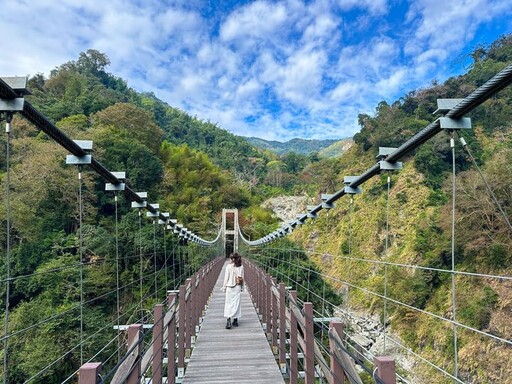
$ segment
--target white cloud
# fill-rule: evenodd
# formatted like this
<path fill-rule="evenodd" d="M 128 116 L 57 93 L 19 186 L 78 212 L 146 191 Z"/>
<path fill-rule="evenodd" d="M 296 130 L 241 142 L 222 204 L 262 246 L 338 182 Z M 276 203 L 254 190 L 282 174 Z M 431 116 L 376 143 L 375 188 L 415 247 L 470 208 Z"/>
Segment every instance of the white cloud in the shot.
<path fill-rule="evenodd" d="M 415 32 L 413 41 L 416 49 L 409 47 L 409 52 L 416 53 L 426 46 L 430 48 L 445 48 L 453 50 L 458 50 L 471 40 L 482 23 L 491 22 L 496 16 L 512 15 L 512 8 L 509 0 L 455 0 L 451 1 L 437 0 L 419 0 L 412 3 L 407 16 L 407 21 L 413 24 Z"/>
<path fill-rule="evenodd" d="M 289 59 L 285 66 L 280 69 L 281 77 L 276 85 L 277 92 L 288 100 L 300 106 L 307 106 L 310 98 L 318 96 L 320 85 L 321 87 L 322 75 L 326 59 L 323 51 L 299 51 Z"/>
<path fill-rule="evenodd" d="M 323 40 L 328 38 L 332 36 L 333 32 L 339 25 L 339 21 L 334 19 L 333 15 L 327 14 L 322 14 L 317 17 L 314 20 L 310 25 L 308 25 L 304 32 L 303 40 L 307 41 L 319 39 Z"/>
<path fill-rule="evenodd" d="M 280 2 L 257 0 L 239 6 L 194 0 L 177 0 L 170 4 L 157 0 L 136 1 L 114 0 L 99 2 L 95 0 L 40 0 L 34 2 L 3 0 L 0 16 L 0 34 L 7 37 L 2 44 L 4 54 L 0 56 L 0 75 L 23 75 L 49 71 L 59 65 L 78 58 L 79 53 L 93 47 L 107 54 L 112 64 L 108 71 L 127 80 L 129 85 L 140 91 L 151 91 L 168 103 L 238 134 L 259 136 L 271 139 L 289 139 L 295 136 L 315 138 L 349 136 L 356 132 L 358 113 L 371 113 L 382 98 L 392 101 L 408 91 L 449 75 L 446 64 L 472 41 L 482 28 L 492 25 L 489 33 L 500 34 L 493 22 L 498 17 L 502 26 L 510 23 L 511 9 L 509 0 L 423 0 L 396 3 L 383 0 L 285 0 Z"/>
<path fill-rule="evenodd" d="M 262 88 L 261 84 L 255 79 L 252 78 L 247 81 L 246 82 L 239 85 L 236 91 L 236 96 L 238 100 L 242 100 L 251 99 L 256 96 L 258 95 Z"/>
<path fill-rule="evenodd" d="M 339 4 L 342 9 L 346 10 L 350 10 L 354 8 L 357 8 L 366 10 L 370 13 L 374 15 L 380 15 L 386 13 L 388 9 L 387 0 L 339 0 Z"/>
<path fill-rule="evenodd" d="M 394 97 L 401 88 L 403 83 L 404 83 L 409 72 L 406 68 L 399 68 L 392 73 L 386 78 L 380 79 L 375 85 L 375 89 L 379 95 L 382 95 L 386 98 Z"/>
<path fill-rule="evenodd" d="M 221 28 L 220 35 L 221 39 L 225 41 L 238 40 L 250 38 L 272 39 L 281 26 L 286 22 L 287 14 L 285 6 L 279 3 L 275 4 L 264 1 L 257 1 L 239 9 L 234 11 L 227 19 Z"/>
<path fill-rule="evenodd" d="M 364 91 L 363 86 L 366 84 L 359 82 L 345 82 L 338 84 L 336 88 L 330 93 L 330 97 L 333 102 L 338 103 L 344 103 L 348 101 L 348 100 L 352 100 L 356 98 Z"/>

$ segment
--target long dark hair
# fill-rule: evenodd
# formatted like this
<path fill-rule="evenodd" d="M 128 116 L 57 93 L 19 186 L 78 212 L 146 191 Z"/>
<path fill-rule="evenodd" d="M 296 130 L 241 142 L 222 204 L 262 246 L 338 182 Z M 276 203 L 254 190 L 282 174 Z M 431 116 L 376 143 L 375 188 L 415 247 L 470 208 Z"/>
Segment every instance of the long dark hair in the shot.
<path fill-rule="evenodd" d="M 240 267 L 242 264 L 241 256 L 237 253 L 232 253 L 230 256 L 230 257 L 234 262 L 235 267 Z"/>

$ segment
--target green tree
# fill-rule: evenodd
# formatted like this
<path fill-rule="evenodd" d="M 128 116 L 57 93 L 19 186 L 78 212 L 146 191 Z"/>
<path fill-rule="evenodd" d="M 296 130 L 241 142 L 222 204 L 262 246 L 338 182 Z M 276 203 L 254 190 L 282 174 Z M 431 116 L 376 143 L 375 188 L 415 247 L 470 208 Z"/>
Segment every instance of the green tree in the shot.
<path fill-rule="evenodd" d="M 104 140 L 106 137 L 113 136 L 122 139 L 128 139 L 136 141 L 151 149 L 153 153 L 158 154 L 163 136 L 163 132 L 157 125 L 150 114 L 142 109 L 127 103 L 117 103 L 93 115 L 91 118 L 93 125 L 94 135 Z"/>

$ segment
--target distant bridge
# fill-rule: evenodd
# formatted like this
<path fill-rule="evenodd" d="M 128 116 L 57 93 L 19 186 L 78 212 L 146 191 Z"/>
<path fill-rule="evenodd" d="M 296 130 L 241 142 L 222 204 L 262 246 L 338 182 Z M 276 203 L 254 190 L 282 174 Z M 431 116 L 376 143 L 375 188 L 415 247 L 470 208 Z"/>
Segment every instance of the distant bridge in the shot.
<path fill-rule="evenodd" d="M 149 204 L 147 192 L 136 192 L 125 181 L 126 173 L 110 171 L 91 155 L 92 142 L 73 141 L 24 99 L 27 92 L 25 78 L 3 78 L 0 82 L 0 109 L 6 122 L 7 141 L 6 176 L 6 275 L 2 279 L 6 294 L 2 341 L 4 383 L 9 382 L 9 369 L 20 362 L 10 361 L 9 346 L 11 341 L 73 313 L 73 320 L 79 320 L 80 343 L 38 370 L 27 382 L 45 382 L 47 376 L 56 366 L 69 361 L 71 355 L 80 355 L 81 365 L 64 377 L 58 378 L 62 382 L 97 383 L 101 382 L 156 383 L 212 383 L 217 382 L 258 383 L 295 382 L 361 383 L 361 377 L 379 383 L 408 382 L 415 372 L 406 372 L 396 364 L 395 356 L 407 355 L 436 372 L 437 381 L 465 383 L 459 372 L 459 337 L 461 333 L 472 333 L 499 346 L 512 347 L 512 341 L 485 330 L 474 328 L 457 320 L 456 279 L 462 276 L 488 280 L 509 286 L 512 277 L 459 271 L 455 267 L 453 245 L 451 270 L 393 263 L 386 260 L 355 259 L 348 255 L 321 255 L 328 258 L 346 260 L 349 268 L 352 260 L 371 264 L 383 281 L 382 291 L 374 292 L 347 278 L 343 280 L 312 268 L 310 263 L 300 263 L 292 256 L 302 250 L 273 248 L 271 243 L 297 229 L 307 221 L 315 219 L 321 211 L 335 208 L 335 202 L 345 195 L 352 197 L 362 192 L 361 185 L 382 172 L 395 172 L 401 169 L 401 159 L 441 131 L 452 132 L 451 147 L 454 155 L 455 137 L 459 136 L 464 149 L 468 150 L 461 132 L 472 127 L 466 114 L 512 82 L 512 64 L 464 99 L 438 101 L 439 118 L 397 148 L 380 148 L 378 162 L 358 176 L 346 176 L 344 187 L 335 193 L 322 195 L 322 201 L 277 230 L 259 239 L 250 241 L 242 235 L 235 210 L 225 210 L 221 227 L 215 240 L 206 240 L 172 219 L 169 213 L 161 212 L 158 204 Z M 74 307 L 16 331 L 9 331 L 10 295 L 12 285 L 29 276 L 11 276 L 10 171 L 9 167 L 11 120 L 13 113 L 19 113 L 70 152 L 66 162 L 77 167 L 79 176 L 80 240 L 79 280 L 80 300 Z M 83 261 L 81 175 L 86 166 L 104 178 L 106 191 L 122 192 L 139 213 L 139 229 L 143 210 L 153 221 L 155 237 L 158 223 L 164 227 L 163 236 L 176 233 L 181 242 L 163 253 L 164 267 L 156 269 L 156 250 L 152 255 L 134 254 L 142 259 L 154 260 L 155 270 L 141 269 L 138 280 L 122 282 L 119 272 L 121 258 L 116 254 L 116 291 L 98 292 L 96 297 L 86 302 L 83 293 L 89 266 Z M 386 331 L 388 304 L 436 321 L 452 330 L 453 356 L 451 366 L 427 359 Z M 439 314 L 399 301 L 388 295 L 387 276 L 388 268 L 419 269 L 449 275 L 452 283 L 452 305 L 447 314 Z M 245 258 L 248 290 L 243 297 L 244 315 L 238 329 L 224 330 L 221 314 L 222 296 L 218 289 L 226 254 L 240 249 Z M 382 326 L 374 331 L 384 334 L 384 348 L 375 356 L 362 336 L 353 332 L 350 292 L 368 295 L 383 304 Z M 322 293 L 309 287 L 310 280 L 304 281 L 283 273 L 279 266 L 284 264 L 312 275 L 317 274 L 326 282 L 345 289 L 344 305 L 333 313 L 329 310 L 332 306 Z M 116 318 L 89 338 L 84 338 L 84 313 L 103 297 L 116 295 Z M 86 347 L 98 334 L 111 334 L 111 341 L 101 349 L 86 355 Z M 120 296 L 129 289 L 140 290 L 140 301 L 124 308 L 120 307 Z M 143 292 L 142 282 L 154 278 L 154 292 Z M 197 268 L 189 261 L 200 257 L 206 262 Z M 274 257 L 275 250 L 289 253 L 289 258 Z M 166 286 L 157 286 L 164 273 Z M 321 303 L 321 308 L 312 306 L 313 299 Z M 154 304 L 151 313 L 145 310 L 150 302 Z M 116 237 L 117 233 L 117 200 L 116 196 Z M 297 291 L 303 292 L 305 297 L 298 297 Z M 122 325 L 124 319 L 134 320 Z"/>

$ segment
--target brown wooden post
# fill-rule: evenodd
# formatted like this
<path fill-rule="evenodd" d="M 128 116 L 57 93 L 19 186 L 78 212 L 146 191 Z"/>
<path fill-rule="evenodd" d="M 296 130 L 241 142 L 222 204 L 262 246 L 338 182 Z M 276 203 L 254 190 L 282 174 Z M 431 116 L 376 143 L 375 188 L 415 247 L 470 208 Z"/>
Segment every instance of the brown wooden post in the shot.
<path fill-rule="evenodd" d="M 208 303 L 211 290 L 210 287 L 211 287 L 211 283 L 210 282 L 213 277 L 214 273 L 213 273 L 216 269 L 214 264 L 211 264 L 206 273 L 205 280 L 205 285 L 204 304 L 203 308 L 204 306 L 205 308 Z M 202 313 L 204 314 L 204 310 Z"/>
<path fill-rule="evenodd" d="M 191 276 L 193 277 L 187 279 L 187 285 L 189 290 L 189 294 L 186 300 L 186 309 L 187 307 L 186 316 L 186 320 L 185 331 L 186 335 L 185 342 L 185 354 L 186 358 L 189 358 L 191 354 L 193 336 L 195 332 L 193 321 L 194 305 L 195 280 L 195 276 Z"/>
<path fill-rule="evenodd" d="M 246 289 L 250 289 L 252 286 L 252 281 L 251 276 L 252 276 L 251 272 L 250 265 L 246 260 L 243 264 L 244 270 L 244 281 L 245 287 Z M 257 307 L 256 302 L 255 304 L 253 299 L 253 302 Z"/>
<path fill-rule="evenodd" d="M 185 295 L 186 289 L 185 285 L 181 285 L 179 291 L 179 295 L 178 297 L 179 301 L 178 312 L 178 373 L 178 378 L 182 378 L 184 376 L 185 366 L 185 326 L 186 308 Z"/>
<path fill-rule="evenodd" d="M 262 276 L 259 269 L 255 266 L 253 266 L 254 282 L 255 288 L 257 295 L 257 302 L 259 317 L 263 325 L 264 321 L 264 311 L 263 307 L 264 297 L 263 281 Z"/>
<path fill-rule="evenodd" d="M 168 331 L 167 344 L 168 367 L 167 368 L 167 384 L 175 384 L 175 377 L 176 375 L 175 371 L 176 367 L 175 360 L 175 350 L 176 328 L 176 314 L 174 314 L 169 322 L 167 330 Z M 168 303 L 169 309 L 168 309 L 171 313 L 176 311 L 176 294 L 171 292 L 168 296 Z"/>
<path fill-rule="evenodd" d="M 202 302 L 202 286 L 204 282 L 203 280 L 204 274 L 204 269 L 205 268 L 201 269 L 197 277 L 198 284 L 196 288 L 196 295 L 195 314 L 196 336 L 199 331 L 200 320 L 201 316 Z"/>
<path fill-rule="evenodd" d="M 289 304 L 290 312 L 290 375 L 290 384 L 297 384 L 298 378 L 298 338 L 297 320 L 293 310 L 297 301 L 297 291 L 293 290 L 289 291 L 290 297 L 290 306 Z"/>
<path fill-rule="evenodd" d="M 263 278 L 260 272 L 259 268 L 253 267 L 254 278 L 255 282 L 254 283 L 256 288 L 257 298 L 257 302 L 258 312 L 260 316 L 260 319 L 263 325 L 265 322 L 264 313 L 264 309 L 263 305 L 264 301 L 264 291 Z"/>
<path fill-rule="evenodd" d="M 204 315 L 203 314 L 207 301 L 207 289 L 208 277 L 211 266 L 211 264 L 209 264 L 203 271 L 201 282 L 200 290 L 201 294 L 200 306 L 199 319 L 199 323 L 201 323 L 201 319 L 202 319 Z"/>
<path fill-rule="evenodd" d="M 141 372 L 141 360 L 140 355 L 142 351 L 142 347 L 140 341 L 142 334 L 143 328 L 142 324 L 134 324 L 128 326 L 128 343 L 129 349 L 134 343 L 138 343 L 132 353 L 133 355 L 137 356 L 136 362 L 133 365 L 133 367 L 128 376 L 126 382 L 128 384 L 138 384 L 140 380 Z"/>
<path fill-rule="evenodd" d="M 268 332 L 268 329 L 266 313 L 266 301 L 265 286 L 266 288 L 265 279 L 265 274 L 261 271 L 259 267 L 256 267 L 256 280 L 257 278 L 259 293 L 258 291 L 259 299 L 259 312 L 261 315 L 261 321 L 264 326 L 265 332 Z"/>
<path fill-rule="evenodd" d="M 333 338 L 329 337 L 330 355 L 330 368 L 332 373 L 332 377 L 333 381 L 329 384 L 342 384 L 346 382 L 346 377 L 343 370 L 341 363 L 336 357 L 336 349 L 338 348 Z M 344 335 L 344 328 L 342 323 L 338 321 L 331 321 L 330 326 L 330 330 L 336 332 L 343 341 Z"/>
<path fill-rule="evenodd" d="M 286 306 L 285 302 L 286 290 L 284 283 L 280 283 L 279 286 L 279 362 L 281 370 L 281 373 L 286 373 Z"/>
<path fill-rule="evenodd" d="M 154 315 L 153 336 L 152 340 L 153 346 L 152 377 L 152 383 L 158 384 L 162 384 L 162 369 L 163 347 L 163 304 L 156 304 L 154 307 Z"/>
<path fill-rule="evenodd" d="M 192 324 L 194 331 L 193 335 L 197 336 L 199 322 L 200 308 L 200 298 L 201 282 L 201 278 L 202 268 L 195 276 L 194 286 L 193 303 L 193 324 Z"/>
<path fill-rule="evenodd" d="M 266 332 L 266 328 L 264 314 L 264 285 L 263 276 L 260 271 L 258 267 L 254 266 L 253 265 L 254 283 L 257 296 L 257 302 L 259 318 Z"/>
<path fill-rule="evenodd" d="M 200 326 L 203 310 L 205 306 L 206 302 L 206 279 L 208 268 L 204 268 L 201 274 L 200 284 L 199 289 L 199 304 L 198 319 L 198 323 Z"/>
<path fill-rule="evenodd" d="M 304 331 L 305 347 L 304 368 L 305 366 L 305 384 L 314 384 L 315 377 L 314 356 L 314 330 L 313 309 L 313 305 L 309 302 L 304 302 L 304 313 L 305 327 Z"/>
<path fill-rule="evenodd" d="M 377 374 L 385 384 L 396 384 L 395 358 L 387 356 L 383 356 L 381 357 L 374 357 L 374 363 L 377 368 Z"/>
<path fill-rule="evenodd" d="M 265 301 L 266 323 L 266 329 L 268 340 L 272 340 L 272 332 L 271 311 L 271 302 L 272 304 L 271 296 L 272 298 L 271 289 L 271 277 L 269 274 L 265 273 Z"/>
<path fill-rule="evenodd" d="M 278 314 L 277 297 L 274 293 L 272 289 L 271 290 L 271 308 L 272 320 L 271 318 L 272 324 L 272 347 L 274 354 L 277 354 L 276 348 L 278 347 L 277 337 L 278 329 L 277 318 L 278 320 Z M 276 278 L 272 278 L 272 283 L 271 288 L 276 282 Z"/>
<path fill-rule="evenodd" d="M 102 368 L 102 363 L 85 363 L 80 367 L 78 375 L 79 379 L 78 384 L 95 384 L 99 383 L 99 374 Z"/>

